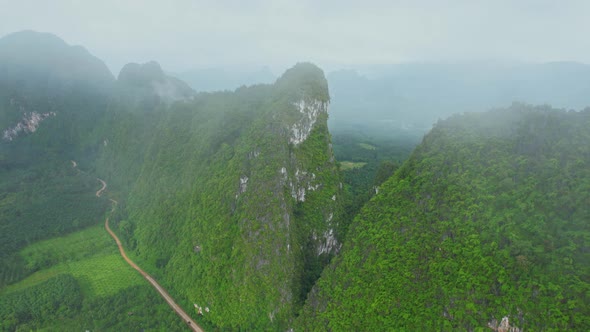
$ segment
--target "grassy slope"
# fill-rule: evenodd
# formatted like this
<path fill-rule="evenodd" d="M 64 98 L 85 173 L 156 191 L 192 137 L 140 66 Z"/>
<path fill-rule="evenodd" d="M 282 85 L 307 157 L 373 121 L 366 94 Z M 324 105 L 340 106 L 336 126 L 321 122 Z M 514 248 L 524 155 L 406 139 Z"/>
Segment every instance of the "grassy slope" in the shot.
<path fill-rule="evenodd" d="M 41 283 L 59 274 L 70 274 L 78 280 L 84 295 L 91 298 L 103 296 L 112 295 L 123 289 L 136 285 L 140 285 L 144 282 L 140 275 L 127 264 L 120 255 L 112 239 L 108 235 L 102 226 L 98 225 L 66 236 L 43 241 L 31 245 L 22 250 L 21 254 L 30 268 L 43 268 L 23 280 L 8 286 L 3 290 L 3 294 L 9 294 Z"/>
<path fill-rule="evenodd" d="M 366 162 L 357 162 L 345 161 L 341 161 L 340 163 L 340 167 L 342 171 L 353 170 L 351 169 L 361 168 L 367 164 Z"/>
<path fill-rule="evenodd" d="M 183 323 L 145 280 L 122 259 L 114 242 L 101 224 L 69 235 L 38 242 L 24 248 L 20 253 L 29 269 L 39 270 L 23 280 L 2 289 L 0 296 L 0 303 L 14 297 L 21 298 L 32 291 L 42 294 L 52 292 L 55 286 L 53 281 L 64 276 L 72 276 L 78 285 L 81 302 L 74 307 L 55 312 L 45 309 L 44 313 L 33 313 L 32 317 L 18 323 L 19 329 L 37 329 L 50 331 L 58 329 L 62 331 L 77 331 L 83 329 L 135 330 L 140 329 L 167 331 L 183 330 Z"/>

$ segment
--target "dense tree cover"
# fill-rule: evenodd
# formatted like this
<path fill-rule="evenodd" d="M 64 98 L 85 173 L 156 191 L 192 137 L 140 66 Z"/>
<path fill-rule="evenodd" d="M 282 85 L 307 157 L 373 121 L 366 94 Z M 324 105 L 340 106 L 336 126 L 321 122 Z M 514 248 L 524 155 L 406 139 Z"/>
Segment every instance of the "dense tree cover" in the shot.
<path fill-rule="evenodd" d="M 180 331 L 184 330 L 183 322 L 177 318 L 175 314 L 154 289 L 147 285 L 130 287 L 110 296 L 94 298 L 84 297 L 78 282 L 75 278 L 67 274 L 63 274 L 18 292 L 8 294 L 0 297 L 0 330 L 5 331 L 53 330 L 68 331 L 93 330 L 107 330 L 128 331 L 151 330 Z"/>
<path fill-rule="evenodd" d="M 101 186 L 94 173 L 94 167 L 113 169 L 112 173 L 137 164 L 141 151 L 128 154 L 129 161 L 121 162 L 125 156 L 113 157 L 110 164 L 105 161 L 108 156 L 102 151 L 108 143 L 110 124 L 120 119 L 129 127 L 143 129 L 154 125 L 154 109 L 163 107 L 158 103 L 152 106 L 147 102 L 135 105 L 122 96 L 129 90 L 118 86 L 104 64 L 81 48 L 69 46 L 55 36 L 26 32 L 0 39 L 0 132 L 14 126 L 32 113 L 49 114 L 33 132 L 21 132 L 10 140 L 0 136 L 0 298 L 2 313 L 3 330 L 27 330 L 50 326 L 48 330 L 76 330 L 93 326 L 98 329 L 137 330 L 144 328 L 166 329 L 178 319 L 163 300 L 149 286 L 128 290 L 128 286 L 144 280 L 119 268 L 131 269 L 121 261 L 113 241 L 104 233 L 100 241 L 83 231 L 65 237 L 61 236 L 104 221 L 104 213 L 112 207 L 107 198 L 98 199 L 94 194 Z M 134 178 L 133 167 L 114 180 L 116 186 L 124 190 Z M 147 105 L 152 107 L 132 120 L 129 114 Z M 128 320 L 121 319 L 130 309 L 135 312 Z M 138 134 L 138 140 L 150 134 L 149 129 L 143 136 Z M 141 95 L 131 101 L 148 99 Z M 94 306 L 102 306 L 102 311 L 96 312 Z M 124 175 L 132 175 L 125 183 Z M 48 238 L 54 238 L 50 241 L 36 242 Z M 71 243 L 72 237 L 81 240 Z M 64 327 L 66 320 L 71 328 Z"/>
<path fill-rule="evenodd" d="M 80 307 L 79 312 L 74 317 L 63 319 L 50 319 L 50 323 L 42 325 L 45 330 L 76 331 L 87 330 L 96 331 L 186 331 L 183 321 L 178 318 L 174 312 L 153 288 L 148 285 L 138 286 L 127 288 L 111 296 L 89 299 L 85 299 Z"/>
<path fill-rule="evenodd" d="M 509 314 L 514 325 L 528 329 L 588 329 L 589 237 L 589 111 L 574 113 L 516 105 L 509 110 L 459 116 L 438 123 L 400 170 L 395 162 L 406 158 L 414 137 L 399 144 L 336 135 L 334 149 L 339 160 L 366 164 L 345 171 L 341 180 L 333 155 L 325 108 L 330 99 L 324 74 L 312 64 L 297 64 L 273 84 L 239 88 L 234 92 L 194 94 L 185 84 L 164 74 L 156 63 L 127 66 L 116 83 L 104 65 L 81 48 L 26 32 L 22 43 L 12 36 L 0 42 L 0 129 L 12 127 L 28 112 L 53 113 L 34 133 L 0 142 L 0 287 L 0 310 L 3 329 L 92 329 L 125 330 L 182 328 L 180 322 L 149 286 L 132 286 L 133 280 L 112 292 L 96 292 L 80 270 L 93 271 L 78 263 L 87 262 L 103 270 L 116 260 L 89 260 L 90 245 L 71 255 L 20 249 L 40 239 L 59 236 L 100 222 L 111 203 L 93 196 L 99 186 L 95 174 L 109 182 L 109 197 L 119 201 L 111 220 L 135 260 L 156 277 L 186 310 L 196 304 L 209 309 L 199 320 L 204 326 L 225 330 L 284 330 L 292 326 L 295 315 L 298 328 L 311 330 L 456 329 L 483 329 L 489 321 Z M 48 276 L 57 271 L 71 271 L 37 284 L 21 278 L 37 270 Z M 29 45 L 37 42 L 47 55 L 42 62 Z M 351 218 L 374 193 L 378 191 L 348 230 Z M 330 263 L 346 233 L 347 239 L 342 254 Z"/>
<path fill-rule="evenodd" d="M 360 210 L 376 192 L 381 184 L 390 177 L 403 161 L 408 158 L 411 152 L 418 143 L 417 139 L 412 136 L 399 136 L 394 139 L 386 136 L 369 136 L 357 130 L 341 130 L 333 133 L 332 138 L 335 157 L 341 165 L 341 172 L 347 193 L 345 206 L 346 216 L 343 221 L 343 234 L 348 229 L 348 225 Z M 351 162 L 361 167 L 344 168 L 345 162 Z"/>
<path fill-rule="evenodd" d="M 65 267 L 61 255 L 36 254 L 36 263 L 29 263 L 23 247 L 41 239 L 63 235 L 101 221 L 110 204 L 106 198 L 98 199 L 93 195 L 99 186 L 96 175 L 109 183 L 107 196 L 120 201 L 111 220 L 134 257 L 149 271 L 188 309 L 195 303 L 210 308 L 202 322 L 225 329 L 286 329 L 324 266 L 338 250 L 342 223 L 343 188 L 332 152 L 327 124 L 328 87 L 323 72 L 312 64 L 302 63 L 289 70 L 272 85 L 259 85 L 230 92 L 194 94 L 185 84 L 166 75 L 156 63 L 126 65 L 115 82 L 102 63 L 79 48 L 72 48 L 56 37 L 32 33 L 0 40 L 0 68 L 7 68 L 11 75 L 0 78 L 0 128 L 9 128 L 32 112 L 48 115 L 33 133 L 25 133 L 0 143 L 1 187 L 3 258 L 2 283 L 14 283 L 3 290 L 28 291 L 35 283 L 33 277 L 46 278 L 59 271 L 72 274 L 80 283 L 86 301 L 120 293 L 92 292 L 92 283 L 84 279 L 91 270 L 81 263 L 92 262 L 105 267 L 115 263 L 111 256 L 89 257 L 84 254 L 71 256 L 75 261 Z M 63 59 L 71 59 L 74 70 L 79 64 L 87 64 L 88 85 L 80 81 L 80 75 L 61 66 Z M 35 53 L 20 58 L 14 54 L 36 48 L 52 51 L 42 62 Z M 16 282 L 36 270 L 40 270 L 29 278 Z M 28 66 L 38 60 L 41 66 Z M 80 311 L 73 321 L 85 315 Z"/>
<path fill-rule="evenodd" d="M 590 253 L 590 231 L 588 221 L 590 217 L 590 110 L 572 112 L 516 104 L 509 109 L 457 116 L 438 123 L 399 170 L 381 186 L 381 190 L 362 210 L 350 231 L 341 253 L 324 271 L 296 323 L 298 330 L 484 330 L 491 320 L 509 316 L 512 324 L 526 330 L 587 330 L 590 326 Z"/>
<path fill-rule="evenodd" d="M 31 329 L 39 326 L 49 321 L 53 321 L 62 319 L 76 315 L 81 307 L 82 299 L 80 288 L 76 280 L 72 276 L 66 275 L 60 275 L 36 286 L 28 288 L 20 292 L 14 293 L 0 297 L 0 328 L 4 331 L 13 331 L 18 327 L 23 330 Z"/>
<path fill-rule="evenodd" d="M 4 36 L 0 41 L 0 133 L 0 228 L 0 286 L 17 281 L 33 271 L 25 268 L 17 252 L 26 245 L 38 240 L 60 235 L 81 229 L 98 221 L 107 207 L 108 202 L 97 200 L 93 193 L 100 185 L 94 176 L 78 170 L 89 170 L 97 151 L 95 141 L 94 129 L 96 121 L 104 111 L 108 101 L 107 97 L 114 79 L 104 64 L 81 47 L 71 47 L 55 36 L 27 31 Z M 15 126 L 25 117 L 33 113 L 50 115 L 40 123 L 34 133 L 22 132 L 11 140 L 4 138 L 4 131 Z M 70 159 L 77 161 L 80 169 L 73 169 Z"/>
<path fill-rule="evenodd" d="M 12 171 L 0 173 L 0 183 L 5 191 L 0 196 L 0 263 L 2 267 L 0 271 L 0 286 L 16 281 L 36 270 L 23 265 L 23 261 L 18 254 L 19 249 L 38 240 L 50 237 L 57 236 L 87 227 L 100 221 L 107 206 L 107 202 L 97 200 L 94 193 L 100 185 L 94 177 L 76 172 L 68 161 L 21 169 L 16 169 Z"/>
<path fill-rule="evenodd" d="M 6 308 L 5 312 L 0 311 L 0 321 L 7 322 L 0 330 L 20 330 L 27 331 L 32 329 L 69 331 L 90 330 L 182 330 L 183 323 L 154 289 L 134 270 L 121 258 L 112 238 L 106 232 L 101 224 L 68 235 L 38 242 L 28 246 L 20 252 L 27 268 L 36 272 L 24 280 L 0 289 L 0 307 Z M 50 302 L 53 296 L 56 302 Z"/>
<path fill-rule="evenodd" d="M 141 112 L 129 113 L 126 120 L 112 122 L 109 143 L 102 148 L 98 171 L 110 183 L 118 174 L 108 167 L 133 168 L 122 171 L 135 176 L 135 182 L 129 184 L 129 196 L 123 196 L 112 222 L 139 264 L 156 277 L 185 308 L 192 308 L 194 303 L 211 310 L 203 315 L 203 322 L 225 329 L 257 330 L 286 328 L 322 269 L 336 251 L 343 197 L 337 168 L 332 154 L 324 107 L 329 100 L 326 81 L 321 70 L 310 64 L 299 64 L 285 73 L 274 85 L 262 85 L 238 89 L 234 92 L 202 93 L 189 100 L 174 103 L 160 113 L 157 123 L 142 142 L 134 137 L 133 118 L 144 116 Z M 293 143 L 296 128 L 302 132 L 310 131 L 301 143 Z M 125 150 L 132 151 L 134 162 L 121 157 Z M 300 124 L 311 119 L 307 127 Z M 119 157 L 120 164 L 111 163 Z"/>

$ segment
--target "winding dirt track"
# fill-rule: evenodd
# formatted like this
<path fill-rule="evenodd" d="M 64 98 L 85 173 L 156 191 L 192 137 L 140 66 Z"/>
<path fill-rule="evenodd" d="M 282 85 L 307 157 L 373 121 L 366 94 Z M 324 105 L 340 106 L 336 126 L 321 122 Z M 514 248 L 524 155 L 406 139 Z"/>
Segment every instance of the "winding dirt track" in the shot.
<path fill-rule="evenodd" d="M 101 179 L 98 178 L 96 179 L 102 183 L 102 188 L 100 189 L 96 192 L 96 196 L 99 197 L 101 196 L 104 190 L 106 190 L 107 185 L 106 182 Z"/>
<path fill-rule="evenodd" d="M 107 231 L 115 241 L 124 260 L 132 267 L 136 270 L 151 284 L 173 309 L 193 331 L 200 332 L 204 332 L 191 317 L 178 305 L 175 302 L 165 289 L 158 284 L 157 281 L 150 276 L 145 272 L 127 256 L 121 242 L 115 233 L 109 228 L 109 218 L 106 218 L 105 223 L 105 228 Z M 104 185 L 100 190 L 95 193 L 98 198 L 106 188 L 106 184 L 102 179 L 97 179 Z M 114 205 L 113 208 L 117 203 L 117 201 L 111 199 Z"/>

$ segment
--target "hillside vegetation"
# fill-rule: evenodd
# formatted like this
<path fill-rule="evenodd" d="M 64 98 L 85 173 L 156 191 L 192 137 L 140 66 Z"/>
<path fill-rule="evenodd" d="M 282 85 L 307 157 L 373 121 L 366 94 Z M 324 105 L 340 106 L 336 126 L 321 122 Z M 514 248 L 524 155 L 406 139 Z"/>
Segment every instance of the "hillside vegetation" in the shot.
<path fill-rule="evenodd" d="M 298 63 L 273 82 L 214 93 L 196 93 L 187 84 L 166 74 L 157 62 L 125 65 L 116 80 L 101 61 L 79 46 L 70 46 L 55 36 L 27 31 L 0 38 L 0 211 L 0 330 L 179 330 L 187 327 L 148 284 L 119 255 L 116 246 L 102 227 L 107 216 L 130 257 L 164 287 L 179 305 L 207 330 L 240 331 L 296 331 L 486 330 L 508 317 L 511 325 L 526 330 L 590 330 L 590 110 L 575 112 L 515 104 L 507 109 L 457 115 L 437 123 L 412 152 L 428 125 L 414 119 L 383 119 L 378 112 L 387 112 L 378 80 L 355 90 L 352 76 L 335 89 L 349 98 L 367 95 L 358 106 L 339 101 L 343 114 L 373 107 L 372 119 L 380 125 L 341 127 L 333 141 L 327 125 L 330 95 L 323 71 L 311 63 Z M 109 186 L 97 197 L 103 180 Z"/>
<path fill-rule="evenodd" d="M 96 226 L 64 236 L 38 242 L 23 249 L 20 253 L 28 269 L 37 271 L 25 279 L 10 285 L 0 290 L 0 331 L 24 330 L 48 330 L 75 331 L 87 329 L 107 330 L 128 330 L 151 329 L 181 330 L 182 324 L 166 304 L 151 287 L 146 284 L 142 277 L 124 262 L 111 239 L 102 226 Z"/>
<path fill-rule="evenodd" d="M 515 104 L 510 109 L 454 116 L 438 123 L 399 170 L 387 181 L 355 220 L 340 253 L 325 270 L 309 297 L 297 323 L 298 330 L 488 330 L 488 325 L 495 327 L 503 317 L 509 317 L 511 325 L 526 330 L 587 330 L 590 326 L 590 253 L 590 146 L 590 110 L 572 112 Z"/>
<path fill-rule="evenodd" d="M 286 328 L 324 266 L 339 248 L 338 237 L 342 195 L 339 177 L 330 146 L 330 136 L 327 129 L 327 107 L 329 99 L 326 81 L 321 70 L 310 64 L 299 64 L 285 73 L 274 85 L 262 85 L 239 89 L 232 93 L 199 94 L 193 99 L 174 103 L 165 112 L 154 131 L 143 145 L 147 146 L 139 163 L 136 180 L 130 187 L 128 199 L 113 223 L 141 266 L 155 276 L 185 308 L 196 305 L 209 308 L 203 320 L 221 328 L 264 329 Z M 118 155 L 110 149 L 129 149 L 130 135 L 114 134 L 102 154 Z M 108 164 L 104 163 L 97 171 L 104 171 L 109 182 Z M 126 123 L 117 123 L 113 126 L 115 133 L 118 126 L 127 127 Z"/>
<path fill-rule="evenodd" d="M 52 293 L 64 283 L 83 308 L 89 302 L 124 297 L 134 306 L 130 291 L 139 280 L 120 266 L 113 243 L 98 242 L 80 246 L 76 232 L 102 222 L 110 209 L 109 197 L 119 202 L 110 222 L 136 261 L 159 281 L 181 305 L 196 315 L 195 304 L 208 309 L 199 323 L 223 329 L 272 330 L 288 328 L 322 269 L 340 248 L 343 191 L 327 127 L 329 92 L 323 72 L 313 64 L 301 63 L 290 69 L 273 84 L 239 88 L 235 92 L 195 93 L 184 83 L 165 74 L 157 63 L 125 65 L 116 81 L 101 62 L 80 47 L 70 46 L 55 36 L 27 31 L 0 38 L 0 68 L 11 74 L 0 77 L 0 126 L 3 136 L 0 145 L 0 200 L 2 236 L 0 283 L 1 300 L 31 292 Z M 25 314 L 10 323 L 35 328 L 54 325 L 49 309 L 44 317 Z M 87 314 L 77 307 L 61 317 L 73 324 Z M 100 185 L 97 176 L 109 183 L 103 198 L 94 196 Z M 49 52 L 43 60 L 38 59 L 45 49 Z M 6 317 L 22 313 L 10 311 Z M 73 253 L 68 247 L 81 247 Z M 50 248 L 63 248 L 63 254 Z M 121 327 L 133 321 L 126 318 Z"/>
<path fill-rule="evenodd" d="M 94 175 L 86 171 L 90 170 L 97 153 L 97 147 L 94 128 L 97 120 L 102 116 L 108 103 L 109 87 L 113 85 L 114 79 L 104 64 L 80 47 L 70 46 L 55 36 L 27 31 L 13 34 L 0 39 L 0 96 L 0 267 L 0 287 L 18 280 L 35 271 L 26 268 L 18 254 L 19 250 L 36 241 L 65 234 L 99 223 L 108 206 L 108 201 L 96 199 L 94 195 L 98 183 Z M 79 167 L 73 167 L 72 160 L 76 161 Z"/>

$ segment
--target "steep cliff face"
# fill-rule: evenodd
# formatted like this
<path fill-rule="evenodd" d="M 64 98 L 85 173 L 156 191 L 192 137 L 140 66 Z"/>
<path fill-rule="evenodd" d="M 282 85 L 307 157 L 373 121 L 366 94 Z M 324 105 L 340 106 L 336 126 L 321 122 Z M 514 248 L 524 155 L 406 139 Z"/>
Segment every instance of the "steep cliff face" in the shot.
<path fill-rule="evenodd" d="M 340 181 L 332 153 L 327 125 L 329 96 L 326 82 L 321 70 L 310 64 L 299 64 L 285 73 L 274 85 L 261 85 L 229 92 L 198 95 L 192 100 L 174 104 L 153 134 L 138 178 L 128 199 L 127 217 L 119 223 L 128 232 L 127 240 L 134 248 L 138 258 L 176 295 L 187 304 L 211 309 L 203 314 L 203 319 L 218 327 L 236 329 L 271 329 L 286 328 L 321 269 L 340 246 L 337 238 L 340 213 Z"/>
<path fill-rule="evenodd" d="M 295 103 L 294 104 L 301 114 L 300 119 L 294 123 L 291 129 L 291 136 L 289 140 L 291 144 L 297 145 L 305 141 L 310 134 L 319 116 L 328 112 L 328 103 L 320 100 L 306 99 L 302 95 L 302 99 Z"/>
<path fill-rule="evenodd" d="M 340 253 L 324 271 L 310 295 L 295 325 L 296 331 L 335 330 L 483 330 L 489 328 L 496 331 L 543 330 L 585 330 L 589 329 L 590 254 L 588 243 L 590 208 L 590 152 L 587 142 L 590 138 L 590 110 L 573 112 L 515 104 L 510 109 L 458 116 L 439 122 L 425 138 L 409 159 L 380 189 L 373 199 L 365 206 L 352 225 Z"/>

